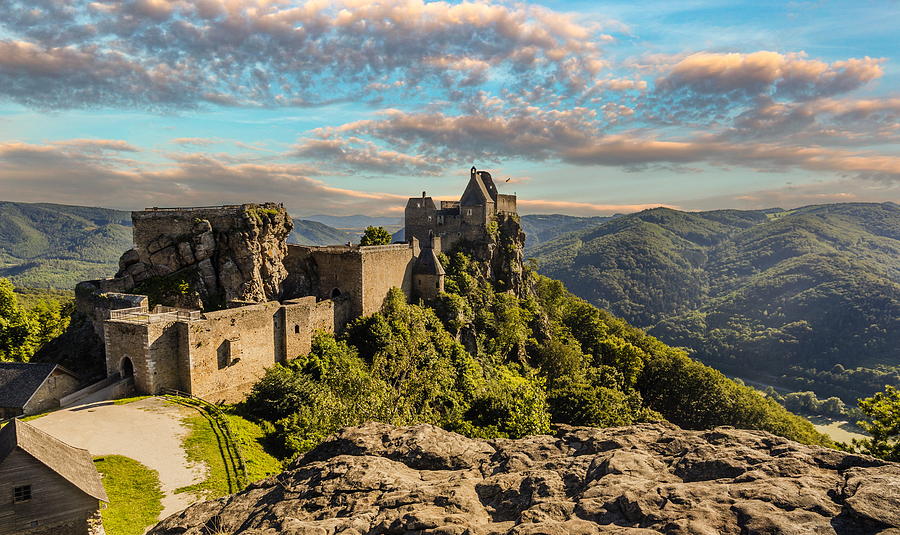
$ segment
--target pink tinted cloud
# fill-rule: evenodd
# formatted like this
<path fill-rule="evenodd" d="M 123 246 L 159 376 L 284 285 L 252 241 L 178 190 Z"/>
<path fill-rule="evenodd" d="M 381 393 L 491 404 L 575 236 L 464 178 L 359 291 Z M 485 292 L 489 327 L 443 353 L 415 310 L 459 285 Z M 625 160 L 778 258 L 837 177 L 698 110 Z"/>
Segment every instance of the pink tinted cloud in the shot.
<path fill-rule="evenodd" d="M 830 63 L 807 59 L 801 54 L 783 54 L 766 50 L 750 53 L 715 53 L 703 52 L 691 55 L 681 60 L 655 82 L 657 89 L 663 92 L 686 90 L 698 93 L 721 93 L 738 92 L 753 95 L 761 93 L 771 93 L 782 96 L 798 98 L 813 98 L 832 95 L 853 90 L 881 76 L 883 59 L 864 57 Z"/>
<path fill-rule="evenodd" d="M 154 163 L 121 159 L 115 152 L 97 151 L 78 140 L 64 140 L 46 144 L 32 144 L 13 142 L 0 142 L 0 190 L 7 192 L 7 199 L 34 202 L 51 202 L 133 209 L 148 206 L 171 206 L 202 205 L 256 201 L 283 201 L 293 213 L 329 212 L 334 213 L 364 213 L 379 214 L 396 212 L 406 198 L 395 194 L 354 190 L 337 187 L 308 176 L 309 165 L 246 161 L 196 153 L 174 153 L 165 161 Z"/>
<path fill-rule="evenodd" d="M 598 45 L 608 40 L 597 25 L 582 23 L 573 15 L 529 4 L 403 0 L 308 2 L 301 4 L 255 0 L 204 0 L 200 2 L 145 0 L 128 3 L 91 3 L 84 0 L 62 0 L 30 7 L 18 2 L 6 8 L 0 27 L 17 40 L 0 41 L 0 95 L 34 107 L 55 108 L 88 106 L 189 107 L 211 102 L 226 105 L 311 105 L 343 99 L 383 98 L 385 89 L 410 96 L 423 84 L 452 97 L 461 89 L 479 85 L 496 75 L 512 79 L 512 85 L 554 87 L 559 91 L 577 90 L 590 82 L 606 65 Z M 105 80 L 116 78 L 118 93 Z"/>

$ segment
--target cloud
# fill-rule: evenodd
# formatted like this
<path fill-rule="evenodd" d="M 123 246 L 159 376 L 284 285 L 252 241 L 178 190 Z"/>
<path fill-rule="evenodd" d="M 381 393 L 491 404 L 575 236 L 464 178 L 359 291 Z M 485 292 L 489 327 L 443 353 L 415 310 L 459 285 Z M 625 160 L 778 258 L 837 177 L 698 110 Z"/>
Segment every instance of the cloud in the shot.
<path fill-rule="evenodd" d="M 683 91 L 699 94 L 743 94 L 750 96 L 764 94 L 787 98 L 806 99 L 825 97 L 847 92 L 860 87 L 866 83 L 881 76 L 883 71 L 880 65 L 884 60 L 866 57 L 861 59 L 854 58 L 829 64 L 818 60 L 808 60 L 801 54 L 783 54 L 767 51 L 759 51 L 751 53 L 715 53 L 703 52 L 691 55 L 679 61 L 670 70 L 656 81 L 656 91 L 667 93 Z"/>
<path fill-rule="evenodd" d="M 80 0 L 11 0 L 4 2 L 4 15 L 0 27 L 9 38 L 0 42 L 0 94 L 9 100 L 42 109 L 105 106 L 151 108 L 188 108 L 210 103 L 231 106 L 314 105 L 346 99 L 381 99 L 392 93 L 396 98 L 417 96 L 426 88 L 456 99 L 470 88 L 497 78 L 512 88 L 539 86 L 574 92 L 585 88 L 606 64 L 598 47 L 609 40 L 597 25 L 580 23 L 575 16 L 528 4 L 404 0 L 308 2 L 300 4 L 262 0 L 203 0 L 196 2 L 153 0 L 109 3 Z"/>
<path fill-rule="evenodd" d="M 843 179 L 834 181 L 799 184 L 760 190 L 754 190 L 737 194 L 719 195 L 684 201 L 685 206 L 690 209 L 703 210 L 730 208 L 751 210 L 778 207 L 789 209 L 807 205 L 848 202 L 883 202 L 887 200 L 900 198 L 900 184 L 886 184 L 874 182 L 860 183 L 856 181 Z"/>
<path fill-rule="evenodd" d="M 380 149 L 372 142 L 353 136 L 347 138 L 341 137 L 332 137 L 302 140 L 290 155 L 297 158 L 303 158 L 321 162 L 326 166 L 335 166 L 345 169 L 392 175 L 436 175 L 443 169 L 439 163 L 422 156 L 404 154 L 396 151 Z"/>
<path fill-rule="evenodd" d="M 705 164 L 722 167 L 737 166 L 767 172 L 798 168 L 886 181 L 900 181 L 900 157 L 869 150 L 853 150 L 811 144 L 735 141 L 720 133 L 693 133 L 672 139 L 660 139 L 638 130 L 617 134 L 604 134 L 593 112 L 586 109 L 564 110 L 545 110 L 532 107 L 506 115 L 446 115 L 442 113 L 410 113 L 393 109 L 382 111 L 381 118 L 352 122 L 341 126 L 319 130 L 320 139 L 306 140 L 296 155 L 328 158 L 361 169 L 391 171 L 390 165 L 397 165 L 396 174 L 409 174 L 423 170 L 427 162 L 441 163 L 479 160 L 493 162 L 509 159 L 549 160 L 584 166 L 612 166 L 635 170 L 650 168 L 682 169 L 685 164 Z M 859 106 L 831 103 L 831 107 L 841 113 L 851 113 L 855 110 L 893 109 L 871 103 Z M 346 142 L 339 136 L 347 136 L 365 149 L 361 152 L 346 153 Z M 405 161 L 415 161 L 416 165 L 402 167 Z M 390 156 L 389 162 L 377 156 L 382 153 Z M 402 156 L 411 152 L 417 156 Z"/>
<path fill-rule="evenodd" d="M 695 139 L 684 141 L 668 141 L 624 135 L 604 137 L 593 143 L 565 151 L 561 156 L 563 161 L 580 165 L 638 166 L 662 163 L 705 163 L 722 166 L 737 165 L 759 171 L 769 172 L 797 168 L 841 174 L 890 182 L 900 182 L 900 157 L 865 151 L 855 151 L 813 146 L 787 146 L 764 143 L 726 143 L 714 140 Z"/>
<path fill-rule="evenodd" d="M 99 152 L 77 140 L 40 144 L 0 142 L 0 188 L 10 200 L 59 203 L 136 209 L 148 206 L 174 206 L 222 204 L 258 201 L 283 201 L 292 213 L 360 213 L 385 214 L 402 210 L 406 197 L 387 193 L 359 191 L 336 187 L 308 176 L 309 166 L 299 164 L 264 163 L 234 159 L 225 162 L 220 155 L 189 153 L 172 154 L 167 160 L 157 163 L 119 158 L 116 152 Z M 112 139 L 108 146 L 116 146 Z"/>

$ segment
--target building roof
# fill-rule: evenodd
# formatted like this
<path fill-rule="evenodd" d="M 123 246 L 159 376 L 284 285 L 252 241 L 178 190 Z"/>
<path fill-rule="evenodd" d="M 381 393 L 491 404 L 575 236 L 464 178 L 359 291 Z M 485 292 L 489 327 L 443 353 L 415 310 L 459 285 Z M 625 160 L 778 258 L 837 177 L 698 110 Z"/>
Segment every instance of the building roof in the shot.
<path fill-rule="evenodd" d="M 480 172 L 473 172 L 460 200 L 461 205 L 475 206 L 482 205 L 493 200 L 483 180 L 481 179 Z"/>
<path fill-rule="evenodd" d="M 0 407 L 9 408 L 23 408 L 46 379 L 57 369 L 74 377 L 73 373 L 60 366 L 50 363 L 34 363 L 0 362 Z"/>
<path fill-rule="evenodd" d="M 71 446 L 18 419 L 14 419 L 0 430 L 0 463 L 15 449 L 19 448 L 90 496 L 109 503 L 108 498 L 91 456 L 87 450 Z"/>
<path fill-rule="evenodd" d="M 413 274 L 436 275 L 445 275 L 445 271 L 440 262 L 433 248 L 428 247 L 422 249 L 413 267 Z"/>

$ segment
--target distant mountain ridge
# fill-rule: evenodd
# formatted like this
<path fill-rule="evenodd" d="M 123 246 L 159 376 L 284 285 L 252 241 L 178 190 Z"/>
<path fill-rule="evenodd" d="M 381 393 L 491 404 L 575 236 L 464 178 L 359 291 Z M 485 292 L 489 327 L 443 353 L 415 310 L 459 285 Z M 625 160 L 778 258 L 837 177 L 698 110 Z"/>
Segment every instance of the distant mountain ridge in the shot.
<path fill-rule="evenodd" d="M 105 208 L 43 203 L 27 203 L 0 201 L 0 277 L 10 278 L 15 285 L 24 287 L 70 289 L 79 281 L 112 276 L 118 269 L 118 260 L 121 254 L 132 246 L 131 225 L 131 212 Z M 327 245 L 359 240 L 358 233 L 339 230 L 319 222 L 294 219 L 294 229 L 288 242 L 309 245 Z"/>
<path fill-rule="evenodd" d="M 823 393 L 841 395 L 851 402 L 864 383 L 894 382 L 900 371 L 900 206 L 891 202 L 878 204 L 856 203 L 809 206 L 791 210 L 683 212 L 664 208 L 643 211 L 562 235 L 531 250 L 543 274 L 563 281 L 571 291 L 656 335 L 668 344 L 692 347 L 701 360 L 732 373 L 766 378 L 781 377 L 795 388 L 818 386 Z M 888 369 L 896 365 L 895 371 L 852 378 L 838 366 Z"/>

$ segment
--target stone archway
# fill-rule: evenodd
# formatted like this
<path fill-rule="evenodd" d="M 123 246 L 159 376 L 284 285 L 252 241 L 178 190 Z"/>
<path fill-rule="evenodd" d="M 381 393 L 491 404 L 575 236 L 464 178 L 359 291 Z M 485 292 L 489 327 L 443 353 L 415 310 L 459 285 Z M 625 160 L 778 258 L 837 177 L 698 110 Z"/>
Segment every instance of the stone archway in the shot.
<path fill-rule="evenodd" d="M 126 356 L 121 360 L 120 367 L 120 374 L 122 378 L 129 378 L 134 376 L 134 368 L 132 360 Z"/>

